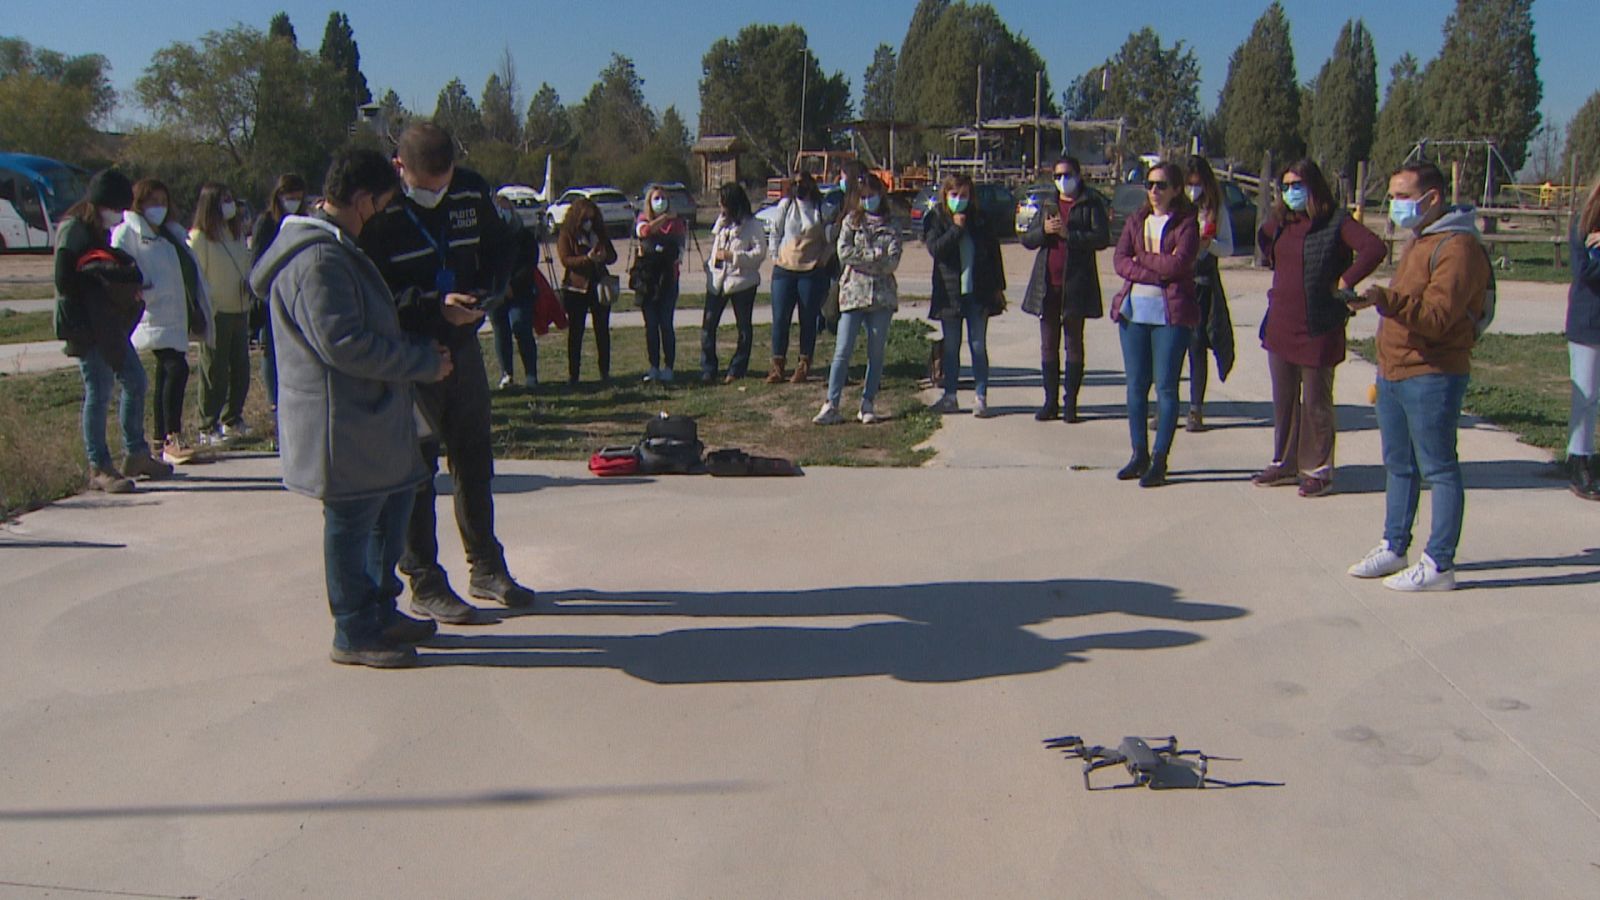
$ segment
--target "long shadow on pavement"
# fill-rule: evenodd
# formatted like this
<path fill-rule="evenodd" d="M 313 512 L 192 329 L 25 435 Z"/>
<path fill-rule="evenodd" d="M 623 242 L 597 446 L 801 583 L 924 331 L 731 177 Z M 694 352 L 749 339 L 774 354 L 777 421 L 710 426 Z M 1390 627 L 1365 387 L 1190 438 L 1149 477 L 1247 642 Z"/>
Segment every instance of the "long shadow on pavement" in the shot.
<path fill-rule="evenodd" d="M 1061 619 L 1112 613 L 1182 622 L 1220 621 L 1248 615 L 1242 607 L 1182 601 L 1173 588 L 1153 583 L 1099 580 L 1059 580 L 1038 582 L 971 582 L 822 589 L 808 591 L 608 594 L 584 591 L 547 595 L 535 616 L 542 622 L 563 618 L 618 616 L 761 620 L 761 624 L 696 627 L 643 635 L 440 635 L 426 645 L 436 651 L 423 656 L 425 666 L 610 667 L 656 684 L 782 681 L 884 675 L 908 682 L 941 683 L 1041 672 L 1086 659 L 1091 650 L 1147 650 L 1188 646 L 1205 639 L 1195 632 L 1155 628 L 1048 638 L 1031 628 Z M 888 616 L 894 621 L 829 625 L 818 618 Z"/>
<path fill-rule="evenodd" d="M 1458 589 L 1514 588 L 1595 584 L 1600 583 L 1600 548 L 1590 548 L 1584 551 L 1567 556 L 1505 559 L 1458 563 L 1457 570 L 1468 572 L 1498 572 L 1525 569 L 1589 567 L 1586 571 L 1563 574 L 1541 575 L 1524 578 L 1504 578 L 1463 581 L 1458 584 Z"/>

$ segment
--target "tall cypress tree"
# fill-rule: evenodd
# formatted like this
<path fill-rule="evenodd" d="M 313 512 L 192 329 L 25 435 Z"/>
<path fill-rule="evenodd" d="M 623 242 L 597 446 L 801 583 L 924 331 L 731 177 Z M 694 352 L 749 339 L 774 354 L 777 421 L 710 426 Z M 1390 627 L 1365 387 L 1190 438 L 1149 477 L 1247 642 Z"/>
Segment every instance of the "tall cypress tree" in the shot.
<path fill-rule="evenodd" d="M 344 90 L 343 99 L 353 119 L 356 107 L 371 102 L 372 96 L 367 82 L 360 69 L 360 54 L 347 16 L 339 11 L 330 12 L 319 54 L 320 58 L 334 68 L 340 75 Z"/>
<path fill-rule="evenodd" d="M 1368 158 L 1373 144 L 1377 113 L 1376 57 L 1371 35 L 1359 19 L 1344 24 L 1332 53 L 1317 77 L 1310 107 L 1301 110 L 1309 122 L 1308 141 L 1310 152 L 1332 177 L 1353 177 L 1357 163 Z"/>
<path fill-rule="evenodd" d="M 875 50 L 873 60 L 864 73 L 862 93 L 862 116 L 866 119 L 892 119 L 895 115 L 895 97 L 897 58 L 894 47 L 882 42 Z"/>
<path fill-rule="evenodd" d="M 897 58 L 895 85 L 895 108 L 901 116 L 922 122 L 924 114 L 919 105 L 919 95 L 921 86 L 928 76 L 938 49 L 930 44 L 928 40 L 939 19 L 950 6 L 951 0 L 919 0 L 911 18 Z"/>
<path fill-rule="evenodd" d="M 1232 54 L 1218 109 L 1229 155 L 1246 166 L 1258 166 L 1266 150 L 1272 150 L 1278 161 L 1292 160 L 1303 152 L 1299 123 L 1300 90 L 1290 38 L 1289 24 L 1281 5 L 1275 0 L 1255 23 L 1249 36 Z"/>
<path fill-rule="evenodd" d="M 1371 157 L 1376 175 L 1381 177 L 1392 171 L 1402 163 L 1418 141 L 1426 136 L 1422 91 L 1422 77 L 1418 60 L 1409 53 L 1404 53 L 1391 68 L 1389 83 L 1382 108 L 1379 114 Z"/>
<path fill-rule="evenodd" d="M 297 46 L 297 36 L 287 13 L 280 11 L 271 18 L 268 31 L 269 38 L 278 38 L 285 39 L 292 45 Z"/>
<path fill-rule="evenodd" d="M 1437 139 L 1494 139 L 1511 172 L 1520 171 L 1526 159 L 1528 145 L 1540 123 L 1542 83 L 1538 76 L 1531 10 L 1532 0 L 1459 0 L 1444 26 L 1444 44 L 1438 57 L 1428 66 L 1423 80 L 1429 137 Z M 1474 183 L 1483 177 L 1481 153 L 1464 156 Z M 1496 172 L 1497 177 L 1509 177 L 1508 173 Z"/>

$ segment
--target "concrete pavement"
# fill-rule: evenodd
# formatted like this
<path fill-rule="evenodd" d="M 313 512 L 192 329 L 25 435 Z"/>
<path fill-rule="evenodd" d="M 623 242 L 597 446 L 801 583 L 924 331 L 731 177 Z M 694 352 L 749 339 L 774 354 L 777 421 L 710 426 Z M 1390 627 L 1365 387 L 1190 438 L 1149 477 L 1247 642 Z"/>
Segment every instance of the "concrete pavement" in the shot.
<path fill-rule="evenodd" d="M 1145 491 L 1110 477 L 1128 455 L 1118 350 L 1108 321 L 1089 325 L 1088 423 L 1038 423 L 1035 321 L 1013 310 L 991 328 L 998 420 L 951 416 L 933 441 L 939 457 L 921 470 L 814 469 L 798 480 L 591 479 L 579 464 L 501 463 L 497 520 L 513 569 L 546 593 L 542 611 L 478 628 L 450 628 L 416 672 L 351 671 L 328 663 L 317 504 L 277 490 L 275 458 L 233 458 L 127 498 L 80 497 L 28 515 L 0 536 L 0 848 L 0 895 L 55 896 L 43 888 L 214 897 L 1005 897 L 1040 896 L 1413 897 L 1594 896 L 1600 887 L 1600 775 L 1595 768 L 1596 511 L 1548 477 L 1548 456 L 1488 427 L 1463 431 L 1469 498 L 1457 593 L 1404 597 L 1342 574 L 1380 536 L 1382 477 L 1362 362 L 1340 369 L 1339 494 L 1315 500 L 1247 484 L 1270 450 L 1265 362 L 1253 339 L 1263 300 L 1249 273 L 1227 273 L 1241 344 L 1236 374 L 1211 390 L 1210 432 L 1178 435 L 1172 486 Z M 1077 766 L 1040 743 L 1067 732 L 1109 744 L 1128 734 L 1169 735 L 1215 756 L 1214 777 L 1279 785 L 1196 792 L 1083 791 Z M 464 582 L 459 541 L 441 531 L 443 562 Z"/>

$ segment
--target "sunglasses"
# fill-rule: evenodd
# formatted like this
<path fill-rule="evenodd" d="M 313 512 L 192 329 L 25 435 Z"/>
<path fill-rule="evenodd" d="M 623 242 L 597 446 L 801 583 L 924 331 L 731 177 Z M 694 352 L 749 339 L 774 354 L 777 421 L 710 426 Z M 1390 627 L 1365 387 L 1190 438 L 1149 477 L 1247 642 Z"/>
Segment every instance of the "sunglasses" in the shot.
<path fill-rule="evenodd" d="M 1170 188 L 1169 182 L 1164 180 L 1152 180 L 1145 183 L 1148 191 L 1164 191 Z"/>
<path fill-rule="evenodd" d="M 1292 187 L 1301 186 L 1305 183 L 1302 181 L 1282 181 L 1280 184 L 1280 190 L 1286 190 Z"/>

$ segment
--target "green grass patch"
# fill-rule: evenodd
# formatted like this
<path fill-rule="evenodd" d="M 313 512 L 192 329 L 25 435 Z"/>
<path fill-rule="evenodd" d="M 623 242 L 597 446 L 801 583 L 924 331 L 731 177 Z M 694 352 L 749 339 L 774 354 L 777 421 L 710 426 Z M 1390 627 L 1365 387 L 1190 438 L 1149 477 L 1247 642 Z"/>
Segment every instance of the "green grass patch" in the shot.
<path fill-rule="evenodd" d="M 1471 378 L 1463 409 L 1517 435 L 1523 442 L 1561 454 L 1566 446 L 1571 387 L 1566 336 L 1559 334 L 1505 335 L 1491 331 L 1479 340 L 1473 353 Z M 1372 338 L 1351 342 L 1351 349 L 1365 359 L 1376 360 L 1376 349 Z"/>
<path fill-rule="evenodd" d="M 832 335 L 819 335 L 812 383 L 768 385 L 762 381 L 770 361 L 770 327 L 756 325 L 751 375 L 730 385 L 699 383 L 699 328 L 679 328 L 677 334 L 676 381 L 670 385 L 641 382 L 648 365 L 642 328 L 612 329 L 612 381 L 600 385 L 592 336 L 586 333 L 580 384 L 567 384 L 566 334 L 553 332 L 540 341 L 540 387 L 531 393 L 518 388 L 497 393 L 494 400 L 494 442 L 496 457 L 585 460 L 600 446 L 634 443 L 641 438 L 647 420 L 663 411 L 695 417 L 707 448 L 738 447 L 752 453 L 786 457 L 805 465 L 872 466 L 917 466 L 930 459 L 932 451 L 916 449 L 938 429 L 939 420 L 918 400 L 918 380 L 925 375 L 929 351 L 928 326 L 919 320 L 894 321 L 886 355 L 885 375 L 875 407 L 889 418 L 870 427 L 852 421 L 862 391 L 859 383 L 845 387 L 843 410 L 848 424 L 821 428 L 811 423 L 826 394 L 826 368 L 834 347 Z M 735 330 L 726 326 L 719 331 L 719 359 L 725 367 L 734 347 Z M 859 340 L 850 375 L 857 383 L 865 376 L 865 340 Z M 485 352 L 492 382 L 499 379 L 500 369 L 486 339 Z"/>
<path fill-rule="evenodd" d="M 54 294 L 53 284 L 47 280 L 20 280 L 16 281 L 0 281 L 0 300 L 23 300 L 52 299 Z"/>
<path fill-rule="evenodd" d="M 44 311 L 34 312 L 19 312 L 10 309 L 0 308 L 0 343 L 26 343 L 55 340 L 53 313 Z"/>

